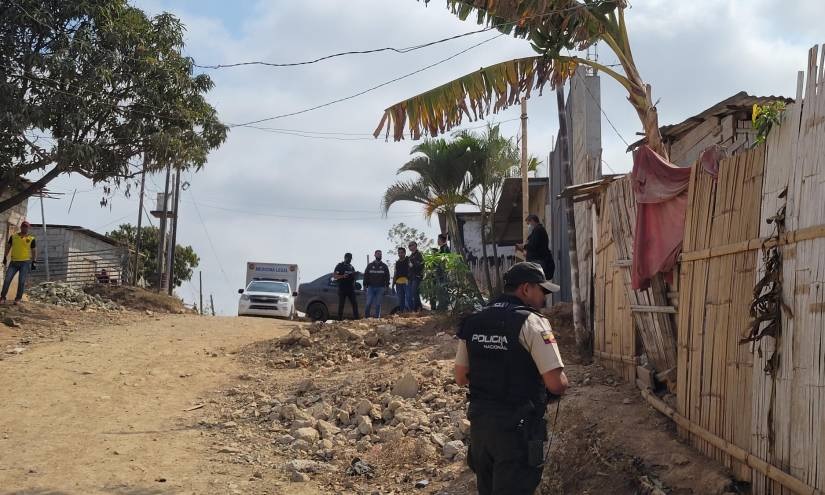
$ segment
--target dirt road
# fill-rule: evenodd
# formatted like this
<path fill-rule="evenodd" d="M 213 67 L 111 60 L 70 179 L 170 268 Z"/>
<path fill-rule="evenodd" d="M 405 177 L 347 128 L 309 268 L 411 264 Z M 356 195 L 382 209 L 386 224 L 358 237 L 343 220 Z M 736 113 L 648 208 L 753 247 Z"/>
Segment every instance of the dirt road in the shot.
<path fill-rule="evenodd" d="M 236 378 L 240 372 L 232 354 L 242 345 L 283 334 L 290 325 L 269 319 L 203 318 L 192 316 L 166 316 L 159 318 L 144 316 L 129 324 L 74 331 L 64 341 L 41 344 L 0 362 L 0 495 L 13 493 L 63 495 L 118 494 L 241 493 L 250 476 L 248 470 L 211 462 L 204 454 L 213 450 L 197 427 L 198 411 L 185 411 L 201 403 L 201 398 Z"/>

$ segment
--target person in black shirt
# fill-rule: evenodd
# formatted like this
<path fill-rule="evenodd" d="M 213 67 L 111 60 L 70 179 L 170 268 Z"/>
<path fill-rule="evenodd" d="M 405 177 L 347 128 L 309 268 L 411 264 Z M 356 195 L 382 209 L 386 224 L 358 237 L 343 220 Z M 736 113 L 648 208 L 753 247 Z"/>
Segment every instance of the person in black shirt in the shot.
<path fill-rule="evenodd" d="M 365 318 L 370 318 L 371 307 L 375 307 L 374 318 L 380 318 L 382 300 L 386 291 L 390 284 L 390 274 L 388 266 L 382 260 L 382 250 L 376 250 L 374 254 L 375 258 L 372 262 L 367 265 L 364 274 L 364 284 L 367 295 L 365 311 Z"/>
<path fill-rule="evenodd" d="M 452 252 L 448 244 L 448 239 L 446 234 L 439 234 L 437 240 L 438 248 L 438 252 L 442 254 L 448 253 Z"/>
<path fill-rule="evenodd" d="M 337 264 L 334 271 L 333 277 L 338 283 L 339 304 L 338 307 L 338 319 L 343 321 L 343 315 L 345 303 L 348 298 L 351 303 L 352 311 L 354 319 L 359 319 L 359 315 L 357 302 L 355 294 L 355 279 L 356 273 L 354 268 L 351 263 L 352 257 L 352 253 L 346 253 L 343 262 Z"/>
<path fill-rule="evenodd" d="M 526 244 L 517 244 L 516 246 L 519 251 L 524 252 L 526 261 L 538 263 L 543 269 L 548 280 L 552 280 L 555 269 L 555 263 L 553 259 L 552 252 L 549 248 L 549 237 L 545 228 L 540 222 L 537 215 L 531 214 L 525 220 L 528 225 L 529 232 Z"/>
<path fill-rule="evenodd" d="M 409 259 L 410 263 L 409 276 L 409 282 L 407 294 L 407 309 L 414 312 L 420 310 L 422 306 L 420 296 L 420 285 L 424 275 L 424 261 L 422 253 L 418 249 L 417 242 L 410 242 L 408 246 L 410 253 Z"/>
<path fill-rule="evenodd" d="M 406 255 L 406 249 L 400 246 L 397 251 L 398 259 L 395 264 L 395 270 L 393 280 L 394 287 L 399 300 L 399 312 L 403 313 L 408 310 L 407 301 L 407 290 L 409 282 L 409 278 L 410 262 Z"/>

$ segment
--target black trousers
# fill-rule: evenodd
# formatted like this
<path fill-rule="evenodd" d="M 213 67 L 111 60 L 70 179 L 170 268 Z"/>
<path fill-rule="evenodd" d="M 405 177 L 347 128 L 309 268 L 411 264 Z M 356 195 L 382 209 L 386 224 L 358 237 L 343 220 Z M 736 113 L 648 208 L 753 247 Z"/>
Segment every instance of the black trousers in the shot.
<path fill-rule="evenodd" d="M 348 298 L 351 304 L 353 316 L 355 319 L 359 319 L 359 314 L 357 301 L 355 291 L 350 291 L 348 292 L 339 292 L 338 319 L 339 320 L 343 320 L 343 316 L 345 303 Z"/>
<path fill-rule="evenodd" d="M 543 465 L 531 466 L 528 460 L 528 441 L 540 442 L 538 448 L 542 448 L 546 431 L 540 431 L 547 426 L 542 419 L 539 424 L 533 424 L 526 433 L 522 428 L 516 427 L 512 421 L 504 421 L 477 417 L 471 419 L 470 448 L 468 455 L 468 464 L 475 473 L 479 495 L 532 495 L 539 485 L 542 477 Z"/>

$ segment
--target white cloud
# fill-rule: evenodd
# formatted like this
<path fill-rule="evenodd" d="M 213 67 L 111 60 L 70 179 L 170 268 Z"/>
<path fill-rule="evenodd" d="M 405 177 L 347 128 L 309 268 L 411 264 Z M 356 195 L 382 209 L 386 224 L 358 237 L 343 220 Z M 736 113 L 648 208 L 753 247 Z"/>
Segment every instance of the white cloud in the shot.
<path fill-rule="evenodd" d="M 385 233 L 394 222 L 402 221 L 436 234 L 436 224 L 426 225 L 416 205 L 398 205 L 391 210 L 389 219 L 381 219 L 378 207 L 384 188 L 396 179 L 395 171 L 408 157 L 411 142 L 317 140 L 235 128 L 224 146 L 212 155 L 203 171 L 191 178 L 192 190 L 215 246 L 214 254 L 188 193 L 183 198 L 179 242 L 193 245 L 202 258 L 205 292 L 214 293 L 221 312 L 232 314 L 247 260 L 299 262 L 305 282 L 330 270 L 344 251 L 353 251 L 359 264 L 376 248 L 389 248 Z M 772 0 L 718 2 L 710 0 L 686 2 L 638 0 L 628 14 L 632 44 L 644 78 L 653 84 L 663 124 L 679 121 L 739 91 L 790 95 L 795 87 L 795 71 L 805 66 L 807 48 L 816 42 L 824 9 L 819 0 L 788 2 Z M 474 23 L 458 21 L 436 0 L 427 7 L 413 0 L 326 0 L 237 2 L 182 0 L 141 0 L 136 3 L 151 13 L 169 10 L 182 18 L 187 27 L 186 51 L 200 63 L 210 64 L 257 60 L 291 63 L 339 51 L 411 45 L 478 29 Z M 406 54 L 386 53 L 348 56 L 305 67 L 289 68 L 247 67 L 209 71 L 217 85 L 209 97 L 226 122 L 237 123 L 293 111 L 346 96 L 427 65 L 494 35 L 486 32 Z M 451 61 L 366 95 L 324 109 L 266 123 L 270 127 L 319 131 L 372 132 L 386 106 L 485 65 L 533 53 L 526 41 L 502 37 Z M 134 224 L 138 201 L 118 198 L 110 210 L 97 207 L 98 196 L 94 192 L 78 194 L 68 215 L 68 199 L 49 203 L 46 217 L 50 222 L 79 224 L 101 230 L 110 229 L 118 217 Z M 550 95 L 530 101 L 530 152 L 545 158 L 556 130 L 555 99 Z M 636 139 L 639 122 L 618 85 L 603 78 L 603 108 L 628 142 Z M 626 170 L 630 164 L 622 143 L 605 121 L 603 127 L 604 157 L 615 169 Z M 54 191 L 89 190 L 89 183 L 76 177 L 54 182 Z M 518 117 L 518 109 L 512 109 L 495 117 L 499 121 Z M 517 132 L 518 121 L 502 125 L 511 136 Z M 148 182 L 151 192 L 162 186 L 162 176 Z M 601 60 L 612 64 L 615 58 L 601 47 Z M 187 286 L 179 292 L 190 302 L 194 295 Z"/>

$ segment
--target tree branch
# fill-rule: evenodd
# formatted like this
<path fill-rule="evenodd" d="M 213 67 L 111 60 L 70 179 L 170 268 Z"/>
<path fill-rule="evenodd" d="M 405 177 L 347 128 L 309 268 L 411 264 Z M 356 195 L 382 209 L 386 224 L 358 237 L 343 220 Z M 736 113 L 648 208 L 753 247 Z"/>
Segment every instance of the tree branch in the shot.
<path fill-rule="evenodd" d="M 63 169 L 59 166 L 55 166 L 52 170 L 48 172 L 42 177 L 22 190 L 16 193 L 4 200 L 0 201 L 0 213 L 1 213 L 15 206 L 31 196 L 36 192 L 40 190 L 48 183 L 62 173 Z"/>

